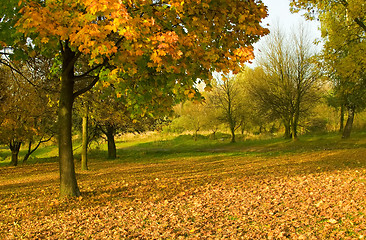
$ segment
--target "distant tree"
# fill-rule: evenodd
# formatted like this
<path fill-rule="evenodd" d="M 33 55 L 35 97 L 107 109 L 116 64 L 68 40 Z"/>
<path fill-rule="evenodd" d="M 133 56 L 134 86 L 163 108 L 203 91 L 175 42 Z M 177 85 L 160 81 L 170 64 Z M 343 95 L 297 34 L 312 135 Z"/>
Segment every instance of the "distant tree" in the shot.
<path fill-rule="evenodd" d="M 179 120 L 182 127 L 186 130 L 193 131 L 194 133 L 194 139 L 197 140 L 198 138 L 198 132 L 203 130 L 206 128 L 208 121 L 207 123 L 207 118 L 206 113 L 204 110 L 205 104 L 201 102 L 195 101 L 188 101 L 181 105 L 183 106 L 182 107 L 180 113 Z"/>
<path fill-rule="evenodd" d="M 261 104 L 264 108 L 273 114 L 282 119 L 285 129 L 285 137 L 296 139 L 298 135 L 298 126 L 301 115 L 305 114 L 309 109 L 317 98 L 316 91 L 319 87 L 319 72 L 316 65 L 312 59 L 315 53 L 312 47 L 313 44 L 304 28 L 300 26 L 298 32 L 293 34 L 292 39 L 287 39 L 284 33 L 278 28 L 269 35 L 261 49 L 258 61 L 259 65 L 251 85 L 251 93 Z"/>
<path fill-rule="evenodd" d="M 246 128 L 247 130 L 256 131 L 253 129 L 259 127 L 259 134 L 263 128 L 263 127 L 274 121 L 274 120 L 279 117 L 272 113 L 269 105 L 262 101 L 258 101 L 256 97 L 257 95 L 253 94 L 253 86 L 260 84 L 263 77 L 263 72 L 261 68 L 254 69 L 247 67 L 240 72 L 237 77 L 240 89 L 242 89 L 243 95 L 242 93 L 243 110 L 242 108 L 243 114 L 241 114 L 242 122 L 240 127 L 243 135 Z"/>
<path fill-rule="evenodd" d="M 241 126 L 243 117 L 243 108 L 245 107 L 242 100 L 244 96 L 243 97 L 243 92 L 236 78 L 228 75 L 224 75 L 217 78 L 216 83 L 213 88 L 212 92 L 208 94 L 208 98 L 213 107 L 217 109 L 221 113 L 219 117 L 223 123 L 227 124 L 230 130 L 231 134 L 231 142 L 235 142 L 235 131 Z"/>
<path fill-rule="evenodd" d="M 32 153 L 39 147 L 41 143 L 45 142 L 51 139 L 53 135 L 53 128 L 55 125 L 55 108 L 53 108 L 49 105 L 47 96 L 42 92 L 38 90 L 24 80 L 24 78 L 9 68 L 0 67 L 3 74 L 2 81 L 5 81 L 6 90 L 7 94 L 2 103 L 2 120 L 0 123 L 0 140 L 1 142 L 9 145 L 12 155 L 11 165 L 16 166 L 18 163 L 18 156 L 20 148 L 22 144 L 28 142 L 27 152 L 23 160 L 24 163 Z M 32 143 L 36 143 L 35 147 L 33 147 Z"/>

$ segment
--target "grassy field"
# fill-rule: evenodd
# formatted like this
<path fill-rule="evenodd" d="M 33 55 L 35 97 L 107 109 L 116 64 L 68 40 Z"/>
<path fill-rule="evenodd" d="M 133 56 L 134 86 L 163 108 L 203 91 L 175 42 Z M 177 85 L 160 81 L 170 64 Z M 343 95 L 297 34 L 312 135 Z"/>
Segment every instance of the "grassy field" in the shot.
<path fill-rule="evenodd" d="M 76 159 L 77 177 L 82 197 L 59 201 L 57 151 L 54 146 L 42 148 L 28 163 L 15 167 L 0 167 L 0 239 L 136 239 L 277 239 L 363 239 L 366 235 L 366 133 L 358 133 L 349 140 L 342 140 L 337 134 L 303 136 L 296 142 L 281 139 L 249 140 L 231 144 L 222 136 L 216 141 L 201 136 L 197 142 L 190 136 L 168 137 L 163 138 L 153 137 L 122 139 L 117 142 L 118 158 L 112 161 L 106 159 L 105 144 L 90 151 L 90 171 L 79 171 L 80 165 Z M 7 149 L 0 149 L 0 159 L 7 159 Z M 2 165 L 8 164 L 3 160 Z"/>

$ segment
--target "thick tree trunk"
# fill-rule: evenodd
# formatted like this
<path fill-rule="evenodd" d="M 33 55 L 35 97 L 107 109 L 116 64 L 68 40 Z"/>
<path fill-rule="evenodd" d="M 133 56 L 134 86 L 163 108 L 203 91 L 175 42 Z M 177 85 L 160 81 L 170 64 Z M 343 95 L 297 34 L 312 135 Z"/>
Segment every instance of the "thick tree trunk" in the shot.
<path fill-rule="evenodd" d="M 73 95 L 74 81 L 74 70 L 72 63 L 75 57 L 75 53 L 71 51 L 66 44 L 63 54 L 63 60 L 60 97 L 59 102 L 59 114 L 58 118 L 59 130 L 59 148 L 60 182 L 60 198 L 71 196 L 80 196 L 80 192 L 77 184 L 74 164 L 74 160 L 72 146 L 72 108 L 74 99 Z"/>
<path fill-rule="evenodd" d="M 17 166 L 18 164 L 18 156 L 21 144 L 21 142 L 16 141 L 12 141 L 9 145 L 9 147 L 12 153 L 12 156 L 10 165 L 13 166 Z"/>
<path fill-rule="evenodd" d="M 108 158 L 111 159 L 115 159 L 116 157 L 116 149 L 114 137 L 115 131 L 114 127 L 112 125 L 108 125 L 106 131 L 107 129 L 106 133 L 108 145 Z"/>
<path fill-rule="evenodd" d="M 342 103 L 340 110 L 340 123 L 339 132 L 342 133 L 344 129 L 344 106 Z"/>
<path fill-rule="evenodd" d="M 342 136 L 342 138 L 349 138 L 351 134 L 354 118 L 355 111 L 355 107 L 348 107 L 348 118 L 345 126 L 344 129 Z"/>
<path fill-rule="evenodd" d="M 86 115 L 83 117 L 82 122 L 82 145 L 81 162 L 81 170 L 88 170 L 87 163 L 87 159 L 88 141 L 88 133 L 87 135 L 88 129 L 88 111 L 86 108 Z"/>

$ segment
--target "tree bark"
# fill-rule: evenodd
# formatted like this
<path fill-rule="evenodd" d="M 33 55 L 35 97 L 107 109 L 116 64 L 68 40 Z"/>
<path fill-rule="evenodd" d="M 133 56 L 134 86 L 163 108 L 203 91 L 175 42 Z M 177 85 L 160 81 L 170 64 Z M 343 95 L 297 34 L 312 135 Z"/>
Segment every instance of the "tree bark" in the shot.
<path fill-rule="evenodd" d="M 32 152 L 32 148 L 31 150 L 32 145 L 32 141 L 29 141 L 28 148 L 28 150 L 23 159 L 23 163 L 25 163 L 29 158 Z"/>
<path fill-rule="evenodd" d="M 285 133 L 284 135 L 285 139 L 291 139 L 291 126 L 289 121 L 285 120 L 283 121 L 285 129 Z"/>
<path fill-rule="evenodd" d="M 86 113 L 82 120 L 82 144 L 81 163 L 81 170 L 88 170 L 87 161 L 88 140 L 88 110 L 86 106 Z"/>
<path fill-rule="evenodd" d="M 75 54 L 68 46 L 66 42 L 62 53 L 63 57 L 60 97 L 59 102 L 59 114 L 58 118 L 59 130 L 59 157 L 60 179 L 60 197 L 62 198 L 67 197 L 80 196 L 80 192 L 77 184 L 74 164 L 74 160 L 72 146 L 72 108 L 74 99 L 73 95 L 74 85 L 74 68 Z"/>
<path fill-rule="evenodd" d="M 344 129 L 344 106 L 342 103 L 340 110 L 340 123 L 339 132 L 342 133 Z"/>
<path fill-rule="evenodd" d="M 106 131 L 107 129 L 106 134 L 108 145 L 108 158 L 111 159 L 116 159 L 116 149 L 114 137 L 115 133 L 115 130 L 113 126 L 112 125 L 108 125 Z"/>
<path fill-rule="evenodd" d="M 351 133 L 353 124 L 355 111 L 355 107 L 351 106 L 352 107 L 348 107 L 348 116 L 346 124 L 344 128 L 343 135 L 342 133 L 342 138 L 350 138 Z"/>
<path fill-rule="evenodd" d="M 39 140 L 39 141 L 34 149 L 32 149 L 32 140 L 29 140 L 28 149 L 27 153 L 26 154 L 23 159 L 23 163 L 27 161 L 31 154 L 32 154 L 38 149 L 42 142 L 43 143 L 50 141 L 53 137 L 53 136 L 49 137 L 48 139 L 44 139 L 43 141 L 43 139 Z"/>
<path fill-rule="evenodd" d="M 21 142 L 17 141 L 12 141 L 9 145 L 9 147 L 12 153 L 12 156 L 10 165 L 13 166 L 17 166 L 18 164 L 18 156 L 21 144 Z"/>
<path fill-rule="evenodd" d="M 235 143 L 236 141 L 236 139 L 235 136 L 236 138 L 235 133 L 235 128 L 234 124 L 231 124 L 230 128 L 231 132 L 231 143 Z"/>

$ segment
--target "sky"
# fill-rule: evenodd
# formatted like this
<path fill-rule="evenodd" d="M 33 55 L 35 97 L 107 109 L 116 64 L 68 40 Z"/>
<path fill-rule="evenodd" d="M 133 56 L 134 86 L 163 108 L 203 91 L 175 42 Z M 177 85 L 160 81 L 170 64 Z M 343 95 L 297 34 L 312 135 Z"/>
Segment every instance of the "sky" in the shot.
<path fill-rule="evenodd" d="M 263 26 L 266 26 L 268 23 L 270 31 L 272 27 L 278 23 L 281 29 L 285 29 L 286 32 L 290 33 L 294 28 L 296 31 L 296 26 L 298 26 L 301 22 L 305 24 L 307 28 L 308 28 L 312 38 L 316 39 L 320 39 L 320 30 L 318 30 L 319 22 L 313 21 L 306 21 L 304 17 L 303 17 L 301 13 L 292 14 L 289 9 L 290 0 L 262 0 L 263 3 L 268 7 L 268 11 L 269 15 L 266 19 L 263 20 Z M 259 42 L 254 45 L 255 49 L 255 54 L 258 54 L 258 46 L 263 42 L 263 38 Z M 255 59 L 254 64 L 255 66 Z"/>

